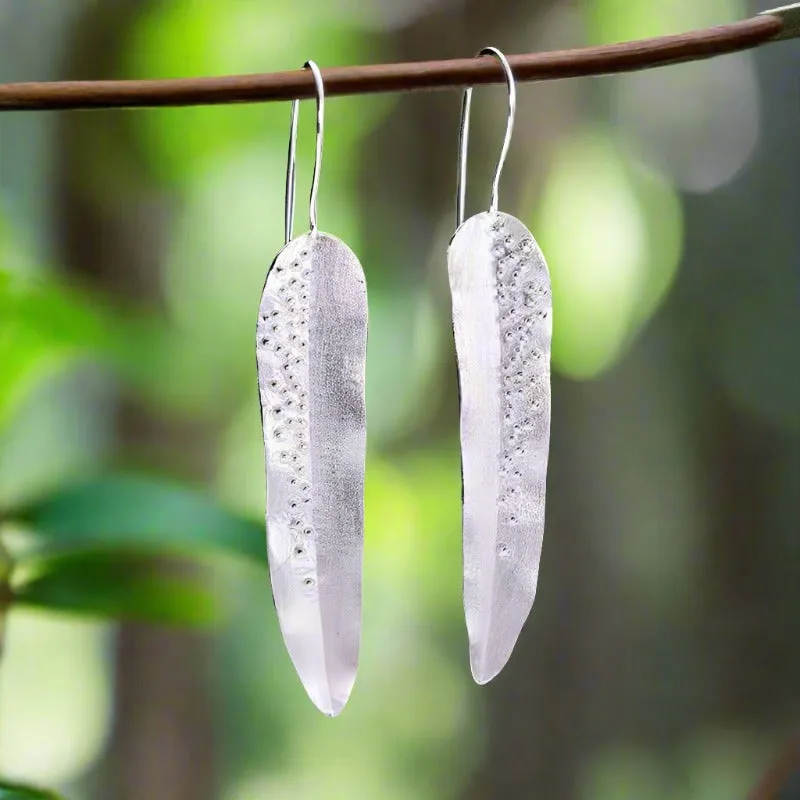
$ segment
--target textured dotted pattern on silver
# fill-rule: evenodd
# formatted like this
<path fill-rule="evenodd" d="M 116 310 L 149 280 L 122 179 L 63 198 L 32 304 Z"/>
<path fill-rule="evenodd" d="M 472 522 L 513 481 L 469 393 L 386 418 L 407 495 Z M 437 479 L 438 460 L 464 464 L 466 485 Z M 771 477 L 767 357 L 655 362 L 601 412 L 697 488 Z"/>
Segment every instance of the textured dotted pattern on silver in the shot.
<path fill-rule="evenodd" d="M 501 354 L 503 418 L 499 508 L 501 527 L 517 528 L 523 517 L 534 516 L 544 498 L 532 497 L 527 490 L 538 484 L 536 454 L 540 449 L 542 438 L 549 436 L 549 340 L 550 288 L 548 274 L 532 267 L 532 260 L 535 244 L 529 235 L 513 236 L 504 216 L 498 215 L 491 224 L 493 261 L 496 278 L 496 292 Z M 504 558 L 512 556 L 507 543 L 499 542 L 497 554 Z"/>
<path fill-rule="evenodd" d="M 314 531 L 310 512 L 311 496 L 309 442 L 308 379 L 310 260 L 310 248 L 306 246 L 295 249 L 294 258 L 278 258 L 271 272 L 260 310 L 257 333 L 257 348 L 259 371 L 267 376 L 260 386 L 264 432 L 272 473 L 273 495 L 282 497 L 285 510 L 273 518 L 272 525 L 279 531 L 286 550 L 277 556 L 294 562 L 303 587 L 310 591 L 315 584 Z"/>
<path fill-rule="evenodd" d="M 308 694 L 321 711 L 332 716 L 339 713 L 348 699 L 356 675 L 360 637 L 364 470 L 366 441 L 365 382 L 367 303 L 363 271 L 353 252 L 342 242 L 329 234 L 314 231 L 292 240 L 278 255 L 266 279 L 257 326 L 257 359 L 267 478 L 267 540 L 273 596 L 286 646 Z"/>
<path fill-rule="evenodd" d="M 499 212 L 488 212 L 471 217 L 457 231 L 447 252 L 461 397 L 461 437 L 464 490 L 463 529 L 464 555 L 464 597 L 473 675 L 480 684 L 488 681 L 500 671 L 509 658 L 535 597 L 543 534 L 550 419 L 550 353 L 552 317 L 549 275 L 541 251 L 527 228 L 518 219 Z"/>

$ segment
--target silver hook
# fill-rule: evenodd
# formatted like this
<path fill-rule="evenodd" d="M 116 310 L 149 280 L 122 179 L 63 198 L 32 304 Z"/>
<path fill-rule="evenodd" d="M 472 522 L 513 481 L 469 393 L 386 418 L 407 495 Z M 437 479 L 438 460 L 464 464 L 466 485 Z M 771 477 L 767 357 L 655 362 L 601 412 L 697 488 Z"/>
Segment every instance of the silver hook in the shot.
<path fill-rule="evenodd" d="M 322 158 L 322 148 L 324 128 L 324 88 L 320 69 L 314 61 L 309 60 L 304 65 L 304 69 L 310 69 L 313 75 L 317 91 L 316 106 L 316 146 L 315 157 L 309 202 L 310 230 L 313 234 L 317 229 L 317 198 Z M 294 215 L 296 180 L 296 147 L 298 112 L 299 102 L 296 98 L 292 103 L 285 199 L 285 243 L 288 244 L 292 238 Z"/>
<path fill-rule="evenodd" d="M 486 47 L 479 52 L 477 56 L 488 55 L 493 55 L 499 60 L 505 73 L 508 89 L 508 116 L 505 136 L 493 178 L 490 211 L 495 213 L 498 208 L 499 181 L 509 148 L 513 129 L 516 110 L 516 89 L 515 80 L 510 66 L 506 58 L 501 51 L 493 47 Z M 459 148 L 457 182 L 457 228 L 464 222 L 467 154 L 469 134 L 469 121 L 473 88 L 469 87 L 464 91 L 459 138 Z"/>

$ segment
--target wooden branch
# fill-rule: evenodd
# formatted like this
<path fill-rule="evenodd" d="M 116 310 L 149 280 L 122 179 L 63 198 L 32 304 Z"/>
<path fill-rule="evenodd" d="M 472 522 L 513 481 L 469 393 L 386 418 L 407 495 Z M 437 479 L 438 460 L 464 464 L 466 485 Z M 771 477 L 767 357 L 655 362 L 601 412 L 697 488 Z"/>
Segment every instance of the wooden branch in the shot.
<path fill-rule="evenodd" d="M 254 102 L 283 101 L 314 96 L 314 82 L 309 71 L 297 71 L 236 76 L 151 80 L 59 82 L 0 84 L 0 111 L 187 106 Z M 773 41 L 800 36 L 800 2 L 740 22 L 692 32 L 623 43 L 569 50 L 510 56 L 509 61 L 519 82 L 603 75 L 649 69 L 675 63 L 700 60 L 753 48 Z M 328 68 L 322 71 L 327 97 L 401 91 L 430 90 L 503 82 L 504 76 L 496 58 L 486 57 L 455 60 Z"/>

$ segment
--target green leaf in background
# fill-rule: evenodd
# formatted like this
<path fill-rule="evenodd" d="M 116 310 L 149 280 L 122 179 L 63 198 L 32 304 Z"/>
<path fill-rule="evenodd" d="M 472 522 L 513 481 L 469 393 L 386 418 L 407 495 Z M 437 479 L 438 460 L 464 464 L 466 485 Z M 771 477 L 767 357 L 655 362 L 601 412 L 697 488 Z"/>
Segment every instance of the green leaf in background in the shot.
<path fill-rule="evenodd" d="M 0 800 L 60 800 L 59 796 L 52 792 L 27 786 L 8 783 L 0 782 Z"/>
<path fill-rule="evenodd" d="M 207 585 L 213 575 L 193 576 L 186 573 L 185 565 L 154 563 L 152 558 L 137 554 L 101 551 L 60 554 L 38 558 L 34 557 L 19 562 L 18 569 L 24 576 L 22 583 L 14 587 L 14 604 L 72 612 L 100 617 L 138 621 L 158 624 L 200 627 L 214 624 L 219 618 L 217 601 L 212 588 Z"/>
<path fill-rule="evenodd" d="M 40 538 L 48 549 L 70 550 L 112 547 L 151 553 L 221 553 L 266 563 L 265 523 L 252 521 L 224 509 L 198 491 L 162 479 L 130 475 L 114 475 L 94 479 L 57 492 L 7 516 L 30 527 Z"/>
<path fill-rule="evenodd" d="M 105 326 L 101 317 L 87 300 L 75 293 L 44 281 L 14 277 L 0 269 L 0 362 L 3 366 L 0 372 L 0 426 L 4 423 L 32 386 L 44 376 L 60 368 L 70 360 L 100 345 L 104 340 Z"/>
<path fill-rule="evenodd" d="M 155 314 L 112 307 L 105 298 L 83 292 L 48 279 L 4 272 L 4 251 L 0 242 L 0 421 L 1 428 L 40 382 L 80 360 L 90 361 L 112 369 L 121 380 L 147 397 L 160 408 L 186 407 L 186 402 L 177 388 L 186 384 L 186 364 L 194 352 L 190 342 L 177 338 L 169 324 Z"/>

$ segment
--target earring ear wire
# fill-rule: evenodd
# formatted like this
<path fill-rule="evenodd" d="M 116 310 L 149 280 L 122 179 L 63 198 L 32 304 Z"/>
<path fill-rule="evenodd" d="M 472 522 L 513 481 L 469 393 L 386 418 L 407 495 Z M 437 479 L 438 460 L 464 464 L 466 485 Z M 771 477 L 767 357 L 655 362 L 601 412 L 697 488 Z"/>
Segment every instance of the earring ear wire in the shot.
<path fill-rule="evenodd" d="M 315 158 L 309 200 L 309 216 L 311 233 L 317 230 L 317 198 L 321 171 L 323 147 L 325 102 L 324 85 L 321 72 L 316 62 L 309 60 L 303 66 L 312 72 L 316 88 L 316 121 Z M 296 149 L 299 100 L 295 99 L 291 102 L 289 143 L 285 199 L 285 245 L 292 239 L 296 185 Z"/>
<path fill-rule="evenodd" d="M 499 182 L 511 142 L 516 112 L 516 84 L 510 64 L 504 54 L 494 47 L 486 47 L 479 52 L 477 56 L 492 55 L 499 60 L 505 73 L 508 90 L 508 112 L 505 135 L 493 178 L 489 211 L 498 210 Z M 463 96 L 459 140 L 459 151 L 457 175 L 457 201 L 456 228 L 464 222 L 467 158 L 471 104 L 473 87 L 466 87 Z"/>

